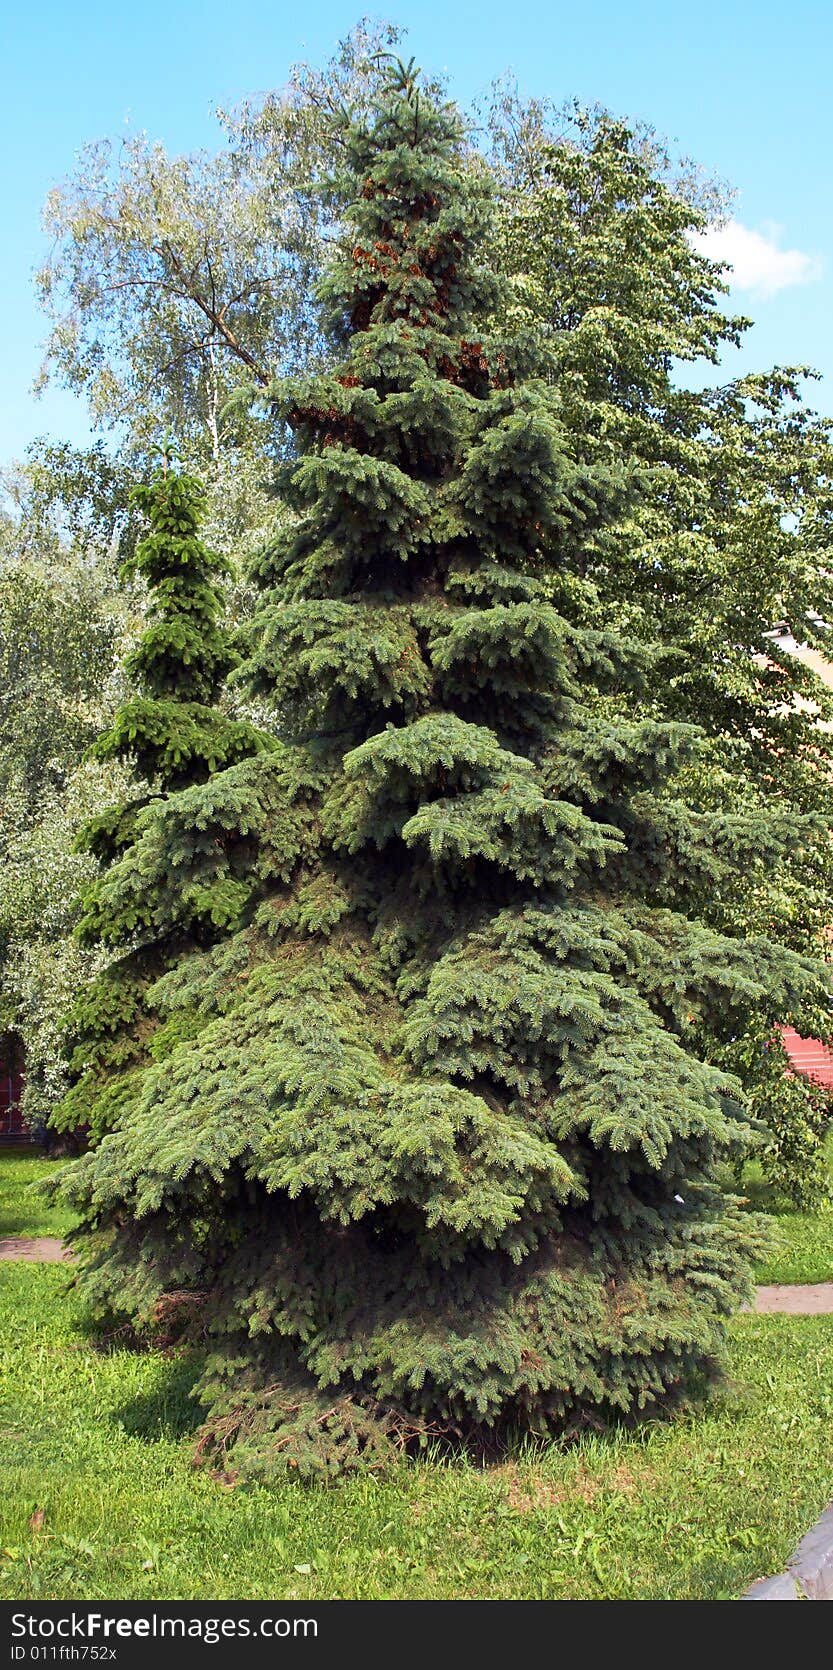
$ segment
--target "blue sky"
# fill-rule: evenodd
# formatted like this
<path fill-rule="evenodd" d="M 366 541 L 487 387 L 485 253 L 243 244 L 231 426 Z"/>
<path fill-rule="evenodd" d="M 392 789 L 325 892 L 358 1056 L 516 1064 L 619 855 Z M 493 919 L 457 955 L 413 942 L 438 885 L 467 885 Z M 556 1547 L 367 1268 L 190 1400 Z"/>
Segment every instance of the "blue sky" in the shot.
<path fill-rule="evenodd" d="M 722 248 L 735 263 L 734 305 L 756 319 L 744 350 L 727 358 L 726 373 L 776 363 L 811 363 L 824 375 L 812 403 L 833 415 L 833 187 L 827 117 L 833 47 L 833 11 L 826 0 L 698 0 L 697 6 L 658 0 L 501 0 L 392 0 L 372 13 L 408 27 L 408 47 L 426 69 L 447 71 L 450 92 L 465 104 L 509 68 L 525 93 L 603 103 L 618 115 L 643 118 L 739 192 Z M 49 187 L 72 170 L 74 156 L 86 140 L 142 129 L 180 152 L 221 143 L 212 108 L 281 85 L 299 57 L 322 63 L 362 13 L 361 1 L 324 0 L 288 5 L 285 0 L 150 0 L 126 11 L 102 0 L 40 0 L 8 9 L 0 40 L 4 70 L 0 92 L 0 129 L 4 233 L 0 283 L 4 378 L 0 412 L 0 463 L 19 456 L 39 433 L 82 441 L 87 434 L 83 405 L 57 389 L 35 401 L 29 390 L 38 368 L 45 325 L 33 297 L 32 274 L 45 251 L 39 211 Z"/>

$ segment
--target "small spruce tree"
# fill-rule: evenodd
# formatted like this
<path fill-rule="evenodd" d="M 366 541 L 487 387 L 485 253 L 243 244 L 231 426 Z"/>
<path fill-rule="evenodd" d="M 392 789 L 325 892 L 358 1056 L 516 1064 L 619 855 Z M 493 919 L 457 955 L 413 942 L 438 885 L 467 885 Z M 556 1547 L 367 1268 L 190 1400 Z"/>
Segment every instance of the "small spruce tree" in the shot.
<path fill-rule="evenodd" d="M 126 662 L 126 672 L 142 693 L 127 701 L 90 751 L 95 759 L 128 761 L 147 790 L 127 803 L 110 807 L 87 822 L 77 845 L 102 861 L 103 872 L 82 897 L 78 936 L 89 945 L 128 947 L 77 999 L 70 1020 L 71 1069 L 76 1082 L 50 1119 L 56 1130 L 85 1130 L 95 1137 L 111 1127 L 128 1107 L 152 1053 L 150 1035 L 156 1016 L 148 1012 L 145 993 L 167 964 L 224 919 L 224 887 L 213 886 L 209 859 L 196 832 L 171 853 L 166 888 L 179 890 L 192 907 L 174 926 L 160 920 L 159 903 L 136 864 L 140 840 L 171 795 L 205 781 L 217 770 L 270 748 L 271 739 L 217 709 L 216 698 L 237 657 L 221 625 L 222 598 L 217 586 L 229 566 L 207 550 L 198 536 L 203 493 L 199 482 L 172 469 L 168 449 L 154 480 L 133 490 L 132 499 L 148 519 L 148 531 L 123 573 L 140 573 L 149 587 L 148 623 L 138 645 Z M 111 894 L 108 869 L 120 859 L 118 901 Z"/>
<path fill-rule="evenodd" d="M 203 777 L 144 809 L 130 846 L 103 875 L 87 917 L 100 934 L 166 948 L 167 969 L 149 995 L 161 1018 L 114 1128 L 71 1169 L 66 1190 L 79 1211 L 87 1289 L 102 1303 L 209 1347 L 199 1391 L 208 1411 L 199 1449 L 229 1469 L 267 1476 L 287 1464 L 309 1473 L 380 1461 L 393 1445 L 431 1429 L 467 1434 L 480 1427 L 544 1432 L 566 1419 L 643 1409 L 692 1385 L 720 1359 L 725 1320 L 748 1290 L 749 1218 L 716 1186 L 716 1166 L 748 1141 L 738 1086 L 691 1047 L 703 1012 L 724 1034 L 820 978 L 815 966 L 768 943 L 721 936 L 697 919 L 710 889 L 779 835 L 675 801 L 663 786 L 695 739 L 689 726 L 626 717 L 622 690 L 645 675 L 651 656 L 607 627 L 581 574 L 625 502 L 625 475 L 571 460 L 554 385 L 536 372 L 535 343 L 499 338 L 500 287 L 477 257 L 489 200 L 452 108 L 422 94 L 411 67 L 394 70 L 370 120 L 346 121 L 342 180 L 350 238 L 329 272 L 323 297 L 337 368 L 271 391 L 297 442 L 284 484 L 297 516 L 258 564 L 263 594 L 239 677 L 277 704 L 283 741 L 270 753 Z"/>

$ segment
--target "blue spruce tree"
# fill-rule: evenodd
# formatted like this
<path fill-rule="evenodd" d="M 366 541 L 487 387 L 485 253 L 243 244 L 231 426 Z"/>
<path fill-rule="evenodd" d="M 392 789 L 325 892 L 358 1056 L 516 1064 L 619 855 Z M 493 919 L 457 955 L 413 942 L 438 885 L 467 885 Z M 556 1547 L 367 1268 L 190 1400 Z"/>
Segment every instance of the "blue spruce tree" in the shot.
<path fill-rule="evenodd" d="M 490 201 L 452 108 L 422 94 L 411 68 L 397 67 L 369 121 L 345 119 L 342 196 L 349 233 L 322 295 L 335 369 L 270 391 L 295 440 L 283 487 L 295 517 L 257 566 L 262 595 L 236 676 L 275 704 L 282 741 L 265 752 L 181 783 L 143 809 L 130 845 L 102 873 L 86 930 L 167 961 L 144 1000 L 157 1017 L 140 1066 L 110 1066 L 118 1109 L 110 1130 L 72 1167 L 65 1188 L 84 1219 L 76 1241 L 93 1298 L 204 1352 L 201 1452 L 231 1471 L 266 1477 L 289 1465 L 307 1474 L 373 1464 L 425 1432 L 548 1431 L 567 1420 L 647 1409 L 703 1380 L 719 1363 L 726 1320 L 748 1290 L 750 1219 L 717 1185 L 716 1169 L 749 1141 L 738 1085 L 695 1053 L 700 1018 L 728 1036 L 755 1007 L 779 1011 L 822 978 L 814 965 L 761 940 L 743 942 L 711 931 L 697 917 L 709 892 L 785 838 L 775 827 L 707 814 L 674 800 L 664 785 L 696 738 L 690 726 L 626 718 L 623 692 L 651 676 L 651 653 L 611 631 L 583 572 L 627 502 L 627 476 L 574 462 L 535 340 L 500 339 L 501 289 L 477 258 Z M 177 663 L 188 635 L 164 639 Z"/>

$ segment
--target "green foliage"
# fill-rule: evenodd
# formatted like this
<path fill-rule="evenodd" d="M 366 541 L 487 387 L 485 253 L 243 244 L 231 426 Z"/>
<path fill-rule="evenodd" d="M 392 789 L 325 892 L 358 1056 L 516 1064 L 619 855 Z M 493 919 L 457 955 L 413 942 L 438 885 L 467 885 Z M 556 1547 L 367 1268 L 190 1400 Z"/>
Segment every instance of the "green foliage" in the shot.
<path fill-rule="evenodd" d="M 118 432 L 119 454 L 37 445 L 26 464 L 39 541 L 54 541 L 55 513 L 86 553 L 103 538 L 128 554 L 137 535 L 127 487 L 160 429 L 175 428 L 190 466 L 206 483 L 205 515 L 213 549 L 238 555 L 267 544 L 254 572 L 287 586 L 284 610 L 263 625 L 234 698 L 236 715 L 295 734 L 355 727 L 364 703 L 370 729 L 403 712 L 417 718 L 431 686 L 456 703 L 496 685 L 525 697 L 517 741 L 534 721 L 525 660 L 555 689 L 565 672 L 552 624 L 561 609 L 585 629 L 583 663 L 616 700 L 604 746 L 625 747 L 625 706 L 636 723 L 697 722 L 708 740 L 679 754 L 677 797 L 727 821 L 722 861 L 700 842 L 701 909 L 714 927 L 733 936 L 770 934 L 811 955 L 831 912 L 833 849 L 828 835 L 829 759 L 819 720 L 831 701 L 811 669 L 769 634 L 780 620 L 805 642 L 825 647 L 829 600 L 830 426 L 805 405 L 801 368 L 783 368 L 696 393 L 699 371 L 749 323 L 726 314 L 719 272 L 704 252 L 701 233 L 728 205 L 726 191 L 672 161 L 655 134 L 598 110 L 521 105 L 508 82 L 496 87 L 487 116 L 497 213 L 485 227 L 490 264 L 510 280 L 493 320 L 512 327 L 515 383 L 500 426 L 493 401 L 483 439 L 496 469 L 502 447 L 559 448 L 573 479 L 562 512 L 627 459 L 641 490 L 602 539 L 585 527 L 580 584 L 560 566 L 543 589 L 516 567 L 450 562 L 446 585 L 477 604 L 467 619 L 424 597 L 418 603 L 367 588 L 360 607 L 342 595 L 336 546 L 329 546 L 332 585 L 313 619 L 295 594 L 310 556 L 287 507 L 339 477 L 341 444 L 358 442 L 364 475 L 361 515 L 354 457 L 352 517 L 338 539 L 366 537 L 365 501 L 384 491 L 400 551 L 424 538 L 426 497 L 411 467 L 434 460 L 440 474 L 467 392 L 461 380 L 440 388 L 422 363 L 390 389 L 373 379 L 399 355 L 397 331 L 377 318 L 364 377 L 342 379 L 332 356 L 345 320 L 338 295 L 324 309 L 335 336 L 325 341 L 313 286 L 334 240 L 349 270 L 355 243 L 338 180 L 315 189 L 343 152 L 342 112 L 368 113 L 398 30 L 361 22 L 323 69 L 298 66 L 283 91 L 219 114 L 224 154 L 174 157 L 148 141 L 86 147 L 71 179 L 51 193 L 46 212 L 54 244 L 38 283 L 51 324 L 45 373 L 88 395 L 95 422 Z M 769 1172 L 802 1200 L 822 1186 L 814 1157 L 829 1110 L 814 1091 L 769 1069 L 766 1021 L 731 1042 L 702 1033 L 701 1049 L 741 1077 L 767 1130 Z M 139 701 L 111 740 L 150 774 L 229 765 L 240 733 L 156 713 L 147 755 L 140 744 L 151 717 Z M 60 700 L 49 646 L 32 641 L 28 678 L 37 680 L 42 737 L 61 735 L 73 760 L 114 705 Z M 188 666 L 193 681 L 225 651 L 183 610 L 176 622 L 157 622 L 134 668 Z M 541 367 L 559 384 L 558 414 L 522 408 L 518 372 Z M 560 780 L 570 799 L 597 792 L 581 760 L 602 720 L 597 705 Z M 264 459 L 286 458 L 289 424 L 307 455 L 308 475 L 290 470 L 276 499 L 264 492 Z M 464 356 L 468 393 L 489 387 L 483 340 L 468 340 Z M 483 458 L 459 475 L 470 529 L 478 495 L 489 495 Z M 733 830 L 753 855 L 757 833 L 767 862 L 745 861 L 742 887 L 728 865 Z M 376 252 L 361 244 L 360 286 L 365 302 L 374 295 Z M 775 802 L 793 828 L 779 849 L 763 832 Z M 794 1017 L 799 1029 L 825 1032 L 830 1012 L 803 1006 Z M 614 649 L 620 632 L 640 635 L 642 670 L 631 638 L 626 679 Z M 468 185 L 483 190 L 483 156 L 463 147 Z M 452 537 L 456 514 L 452 492 L 430 515 Z M 85 583 L 94 621 L 103 578 L 99 561 Z M 42 1013 L 48 982 L 33 973 L 32 1013 Z M 237 585 L 230 610 L 246 618 L 253 593 Z M 331 448 L 318 452 L 316 413 L 326 410 Z M 104 825 L 119 813 L 103 813 L 98 855 L 113 856 Z M 488 621 L 485 600 L 517 605 Z M 500 482 L 508 542 L 511 487 Z M 249 400 L 249 380 L 270 393 L 260 405 Z M 62 939 L 59 960 L 73 967 L 77 952 Z M 269 378 L 290 368 L 294 379 L 277 390 Z M 440 687 L 440 638 L 446 638 L 446 677 Z M 421 838 L 450 836 L 443 819 Z"/>
<path fill-rule="evenodd" d="M 116 602 L 114 566 L 109 553 L 88 553 L 86 562 L 79 551 L 66 548 L 55 531 L 39 525 L 27 502 L 0 524 L 0 797 L 13 818 L 31 820 L 38 798 L 61 786 L 100 726 L 100 695 L 110 676 L 124 625 Z M 29 483 L 23 480 L 17 489 L 28 498 Z"/>
<path fill-rule="evenodd" d="M 270 750 L 272 740 L 246 721 L 234 719 L 212 705 L 235 659 L 219 620 L 223 601 L 216 582 L 227 566 L 208 551 L 199 536 L 203 494 L 198 482 L 167 467 L 149 485 L 135 489 L 134 500 L 150 525 L 129 563 L 147 582 L 150 600 L 145 631 L 126 660 L 127 671 L 146 693 L 125 702 L 90 752 L 95 760 L 129 762 L 150 787 L 148 795 L 97 812 L 79 833 L 77 847 L 105 864 L 81 896 L 76 938 L 91 946 L 121 948 L 122 956 L 104 965 L 92 987 L 82 987 L 66 1017 L 73 1083 L 49 1120 L 55 1130 L 85 1130 L 95 1139 L 125 1118 L 140 1090 L 154 1026 L 146 992 L 187 936 L 235 922 L 250 890 L 233 875 L 233 860 L 218 851 L 212 796 L 206 781 L 221 766 L 245 764 L 250 755 Z M 194 812 L 175 853 L 159 850 L 169 794 L 176 789 L 191 793 Z M 225 806 L 225 830 L 233 830 L 232 845 L 239 845 L 245 817 L 245 785 Z"/>
<path fill-rule="evenodd" d="M 176 432 L 186 455 L 235 495 L 243 475 L 250 519 L 264 452 L 275 447 L 275 426 L 249 402 L 230 404 L 252 377 L 262 387 L 276 374 L 304 364 L 321 350 L 320 325 L 310 296 L 334 217 L 313 185 L 331 162 L 341 101 L 366 105 L 382 72 L 377 51 L 396 39 L 396 28 L 363 22 L 353 30 L 324 70 L 297 65 L 281 93 L 218 112 L 220 149 L 174 156 L 142 134 L 94 141 L 82 147 L 70 177 L 51 189 L 42 212 L 51 252 L 35 279 L 49 327 L 42 375 L 85 395 L 94 425 L 117 433 L 133 468 L 163 432 Z"/>
<path fill-rule="evenodd" d="M 807 664 L 772 635 L 785 622 L 797 641 L 828 653 L 831 612 L 829 537 L 833 484 L 832 426 L 803 403 L 802 368 L 779 368 L 703 391 L 682 387 L 674 363 L 716 361 L 723 347 L 738 341 L 749 322 L 721 311 L 722 276 L 703 248 L 702 233 L 722 205 L 701 179 L 675 173 L 654 133 L 630 127 L 601 110 L 552 112 L 503 88 L 491 108 L 492 159 L 502 185 L 493 239 L 496 264 L 511 276 L 514 317 L 543 324 L 549 362 L 563 394 L 563 419 L 582 458 L 604 462 L 627 454 L 644 486 L 611 546 L 589 550 L 585 572 L 615 620 L 661 649 L 653 677 L 638 693 L 638 716 L 696 722 L 709 740 L 684 767 L 679 789 L 691 805 L 744 818 L 752 846 L 775 806 L 802 831 L 800 865 L 791 840 L 766 868 L 745 864 L 746 886 L 714 876 L 702 909 L 713 926 L 733 934 L 767 933 L 815 955 L 833 908 L 833 849 L 828 826 L 830 755 L 825 728 L 833 712 L 830 693 Z M 757 1016 L 750 1034 L 739 1033 L 733 1045 L 704 1034 L 703 1049 L 741 1077 L 768 1132 L 765 1162 L 775 1183 L 792 1189 L 795 1199 L 819 1198 L 824 1183 L 815 1156 L 831 1107 L 810 1084 L 783 1078 L 783 1053 L 767 1053 L 768 1026 Z M 829 1005 L 800 1008 L 794 1023 L 806 1033 L 830 1033 Z"/>
<path fill-rule="evenodd" d="M 212 705 L 235 659 L 219 621 L 223 600 L 215 582 L 226 564 L 206 550 L 198 535 L 203 491 L 196 480 L 166 469 L 151 485 L 135 489 L 135 502 L 148 513 L 150 527 L 129 565 L 146 579 L 150 592 L 149 617 L 139 643 L 127 658 L 126 671 L 147 695 L 123 704 L 111 730 L 97 740 L 93 752 L 96 759 L 132 758 L 144 779 L 157 780 L 162 791 L 197 781 L 267 745 L 252 726 L 227 718 Z"/>
<path fill-rule="evenodd" d="M 712 1056 L 728 1066 L 744 1083 L 751 1109 L 766 1134 L 758 1156 L 773 1194 L 788 1198 L 793 1209 L 809 1211 L 815 1208 L 822 1214 L 831 1213 L 831 1176 L 825 1144 L 830 1135 L 831 1098 L 829 1088 L 792 1072 L 779 1030 L 768 1030 L 765 1017 L 751 1016 L 743 1034 L 730 1036 L 715 1048 L 712 1041 Z M 787 1015 L 792 1007 L 806 1014 L 806 1001 L 784 1005 Z M 806 1030 L 823 1030 L 820 1026 Z"/>
<path fill-rule="evenodd" d="M 263 596 L 243 635 L 238 681 L 276 699 L 284 741 L 213 776 L 199 770 L 136 812 L 132 838 L 88 896 L 84 934 L 159 964 L 142 1002 L 149 1033 L 136 1068 L 120 992 L 98 1021 L 129 1063 L 112 1127 L 66 1174 L 62 1196 L 80 1213 L 85 1289 L 101 1309 L 125 1311 L 137 1326 L 207 1343 L 201 1449 L 256 1477 L 377 1465 L 393 1446 L 432 1432 L 533 1432 L 651 1409 L 685 1396 L 719 1367 L 727 1318 L 748 1293 L 756 1224 L 719 1186 L 719 1166 L 747 1152 L 750 1121 L 741 1086 L 702 1042 L 825 996 L 824 970 L 809 956 L 707 921 L 715 890 L 730 904 L 738 852 L 760 872 L 807 837 L 803 820 L 711 808 L 680 792 L 679 777 L 698 740 L 676 716 L 633 714 L 633 698 L 663 650 L 644 629 L 629 636 L 604 601 L 599 565 L 615 561 L 635 523 L 633 472 L 574 443 L 568 401 L 533 334 L 493 331 L 504 293 L 483 253 L 491 203 L 485 171 L 468 166 L 458 113 L 420 87 L 412 67 L 392 66 L 372 112 L 345 116 L 336 181 L 349 234 L 332 258 L 320 294 L 337 359 L 335 371 L 273 387 L 266 397 L 297 438 L 280 480 L 294 511 L 256 565 Z M 167 668 L 168 641 L 151 640 L 153 668 Z M 156 483 L 154 515 L 182 489 Z"/>
<path fill-rule="evenodd" d="M 26 1068 L 22 1108 L 28 1127 L 39 1132 L 67 1087 L 67 1014 L 76 997 L 103 962 L 100 948 L 80 946 L 73 936 L 77 893 L 92 881 L 96 865 L 72 848 L 89 811 L 125 782 L 123 773 L 88 765 L 77 768 L 61 786 L 56 785 L 22 816 L 14 802 L 7 810 L 2 869 L 0 873 L 0 942 L 3 960 L 0 999 L 3 1027 L 23 1040 Z"/>
<path fill-rule="evenodd" d="M 71 939 L 74 899 L 95 868 L 73 848 L 80 826 L 103 801 L 129 787 L 121 766 L 82 763 L 83 755 L 119 700 L 118 654 L 129 639 L 134 596 L 117 590 L 115 536 L 97 495 L 94 502 L 101 525 L 94 533 L 67 524 L 45 486 L 48 465 L 40 454 L 8 476 L 0 526 L 0 1027 L 20 1040 L 27 1060 L 22 1109 L 29 1126 L 37 1130 L 66 1086 L 63 1017 L 72 997 L 100 960 L 98 951 L 83 950 Z"/>
<path fill-rule="evenodd" d="M 91 757 L 103 760 L 128 757 L 134 762 L 140 775 L 151 780 L 156 778 L 171 787 L 182 786 L 197 777 L 208 775 L 247 756 L 256 746 L 264 746 L 260 734 L 253 726 L 212 710 L 203 703 L 147 698 L 126 702 L 116 716 L 112 729 L 94 744 Z M 176 676 L 168 642 L 160 655 L 158 635 L 154 633 L 147 653 L 165 661 L 167 678 L 173 685 Z M 131 659 L 134 671 L 138 670 L 141 659 L 139 651 Z"/>

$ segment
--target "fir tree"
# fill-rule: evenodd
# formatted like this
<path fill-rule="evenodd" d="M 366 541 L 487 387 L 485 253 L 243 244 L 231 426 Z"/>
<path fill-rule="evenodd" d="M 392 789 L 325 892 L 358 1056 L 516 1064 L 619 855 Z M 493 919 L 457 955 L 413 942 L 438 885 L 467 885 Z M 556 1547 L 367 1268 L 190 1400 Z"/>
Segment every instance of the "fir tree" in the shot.
<path fill-rule="evenodd" d="M 118 904 L 113 902 L 107 868 L 82 897 L 78 937 L 87 944 L 130 947 L 78 998 L 70 1020 L 74 1085 L 50 1121 L 59 1130 L 85 1129 L 97 1136 L 115 1122 L 129 1101 L 150 1058 L 146 990 L 172 959 L 219 924 L 234 907 L 235 889 L 227 874 L 215 885 L 216 861 L 194 829 L 171 854 L 166 888 L 179 891 L 187 907 L 175 929 L 160 923 L 159 902 L 146 887 L 137 855 L 145 850 L 142 840 L 170 795 L 206 781 L 213 772 L 271 747 L 271 739 L 217 709 L 217 693 L 238 659 L 221 625 L 222 598 L 218 586 L 228 565 L 207 550 L 198 536 L 203 492 L 197 481 L 170 468 L 170 451 L 164 451 L 162 467 L 151 483 L 134 488 L 131 499 L 148 518 L 148 531 L 123 573 L 139 573 L 150 588 L 147 627 L 126 663 L 127 674 L 142 693 L 127 701 L 89 752 L 100 761 L 120 760 L 131 764 L 147 792 L 94 816 L 84 827 L 77 846 L 109 865 L 120 858 Z"/>
<path fill-rule="evenodd" d="M 748 1290 L 749 1219 L 716 1185 L 716 1166 L 749 1140 L 739 1087 L 692 1048 L 701 1015 L 728 1036 L 756 1006 L 777 1012 L 820 977 L 814 965 L 767 942 L 722 937 L 698 918 L 712 887 L 761 857 L 761 823 L 705 814 L 671 797 L 664 785 L 695 741 L 691 726 L 628 717 L 622 692 L 646 677 L 651 650 L 628 642 L 599 619 L 581 572 L 626 503 L 625 472 L 571 459 L 555 386 L 538 373 L 535 342 L 499 338 L 500 286 L 478 258 L 490 201 L 452 108 L 422 94 L 411 68 L 394 70 L 372 118 L 345 124 L 343 192 L 351 236 L 329 271 L 323 298 L 337 369 L 271 391 L 297 443 L 284 485 L 297 516 L 258 564 L 263 594 L 239 677 L 275 702 L 284 739 L 274 751 L 172 792 L 145 810 L 131 847 L 104 874 L 88 917 L 113 939 L 182 947 L 150 994 L 162 1018 L 112 1131 L 72 1168 L 66 1191 L 85 1219 L 77 1240 L 89 1293 L 137 1321 L 210 1346 L 199 1390 L 208 1411 L 199 1452 L 261 1477 L 289 1464 L 306 1473 L 377 1461 L 426 1429 L 468 1434 L 480 1426 L 546 1431 L 562 1421 L 650 1407 L 696 1382 L 719 1361 L 725 1321 Z"/>

